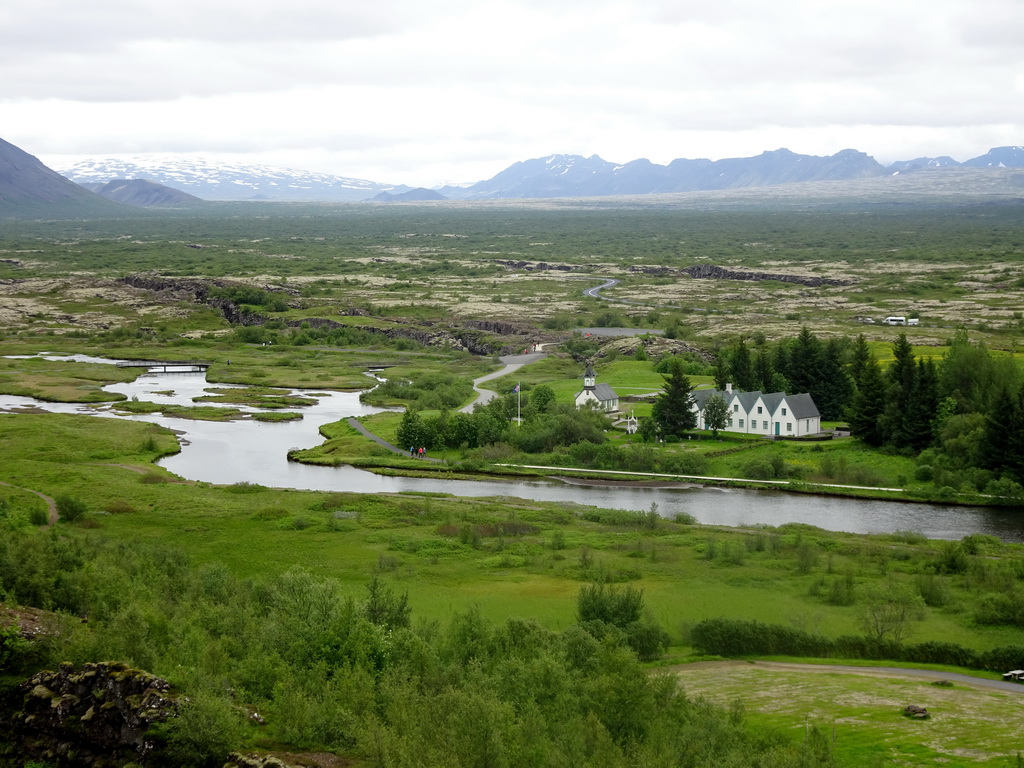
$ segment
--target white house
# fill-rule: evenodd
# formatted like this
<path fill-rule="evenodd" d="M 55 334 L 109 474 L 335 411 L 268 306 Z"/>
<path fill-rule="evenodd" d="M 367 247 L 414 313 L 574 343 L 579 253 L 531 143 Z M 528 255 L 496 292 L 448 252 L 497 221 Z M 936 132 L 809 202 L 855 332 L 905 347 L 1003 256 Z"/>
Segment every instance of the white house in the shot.
<path fill-rule="evenodd" d="M 618 411 L 619 402 L 618 396 L 608 384 L 596 384 L 596 376 L 592 364 L 588 362 L 584 375 L 584 386 L 581 392 L 576 393 L 574 400 L 577 410 L 590 402 L 601 410 L 608 412 Z"/>
<path fill-rule="evenodd" d="M 707 429 L 704 417 L 704 406 L 710 396 L 718 394 L 726 401 L 729 414 L 727 424 L 722 431 L 780 437 L 796 437 L 815 434 L 821 431 L 820 413 L 809 394 L 788 395 L 784 393 L 734 392 L 728 384 L 725 391 L 711 390 L 696 390 L 692 392 L 693 408 L 697 415 L 697 428 Z"/>

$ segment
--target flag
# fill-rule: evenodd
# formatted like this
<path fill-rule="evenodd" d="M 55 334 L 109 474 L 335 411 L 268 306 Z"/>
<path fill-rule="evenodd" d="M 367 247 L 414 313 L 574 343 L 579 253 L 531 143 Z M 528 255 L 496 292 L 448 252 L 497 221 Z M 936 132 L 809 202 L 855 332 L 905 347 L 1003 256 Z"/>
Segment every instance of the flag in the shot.
<path fill-rule="evenodd" d="M 520 391 L 520 384 L 517 383 L 512 393 L 519 393 Z"/>

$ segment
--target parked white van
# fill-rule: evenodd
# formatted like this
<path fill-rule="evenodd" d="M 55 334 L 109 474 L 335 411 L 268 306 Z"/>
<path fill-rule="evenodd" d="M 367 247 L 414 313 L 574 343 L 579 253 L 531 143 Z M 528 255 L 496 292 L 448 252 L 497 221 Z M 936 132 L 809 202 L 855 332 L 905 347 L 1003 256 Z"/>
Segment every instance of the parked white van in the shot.
<path fill-rule="evenodd" d="M 884 319 L 883 323 L 890 325 L 906 325 L 907 321 L 906 317 L 900 316 L 889 316 Z"/>

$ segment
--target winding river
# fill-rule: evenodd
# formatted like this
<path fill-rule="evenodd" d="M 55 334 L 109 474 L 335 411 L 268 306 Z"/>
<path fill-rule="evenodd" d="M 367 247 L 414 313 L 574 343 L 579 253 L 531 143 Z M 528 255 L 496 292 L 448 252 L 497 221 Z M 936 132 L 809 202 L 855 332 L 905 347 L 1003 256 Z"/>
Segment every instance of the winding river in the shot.
<path fill-rule="evenodd" d="M 302 409 L 303 420 L 275 423 L 243 419 L 225 422 L 206 422 L 151 415 L 121 416 L 104 407 L 49 403 L 25 397 L 0 395 L 0 411 L 15 412 L 31 409 L 67 413 L 83 413 L 152 422 L 179 432 L 183 451 L 160 462 L 162 466 L 183 478 L 220 484 L 250 482 L 273 487 L 364 493 L 437 492 L 460 496 L 511 497 L 641 511 L 657 503 L 658 511 L 668 518 L 681 511 L 693 515 L 700 523 L 730 526 L 778 525 L 789 522 L 806 523 L 830 530 L 869 533 L 913 531 L 935 539 L 955 540 L 972 533 L 990 534 L 1007 541 L 1024 542 L 1024 515 L 1007 510 L 825 497 L 770 491 L 710 488 L 638 487 L 625 484 L 586 485 L 568 484 L 555 480 L 451 480 L 413 477 L 386 477 L 350 467 L 321 467 L 288 462 L 286 455 L 289 449 L 311 447 L 323 441 L 317 430 L 321 425 L 348 417 L 368 415 L 383 410 L 360 403 L 359 393 L 294 390 L 294 394 L 315 396 L 318 404 Z M 204 373 L 141 374 L 134 382 L 109 385 L 106 390 L 157 403 L 189 405 L 210 386 L 227 389 L 230 385 L 207 383 Z M 57 358 L 94 362 L 117 362 L 83 355 Z"/>

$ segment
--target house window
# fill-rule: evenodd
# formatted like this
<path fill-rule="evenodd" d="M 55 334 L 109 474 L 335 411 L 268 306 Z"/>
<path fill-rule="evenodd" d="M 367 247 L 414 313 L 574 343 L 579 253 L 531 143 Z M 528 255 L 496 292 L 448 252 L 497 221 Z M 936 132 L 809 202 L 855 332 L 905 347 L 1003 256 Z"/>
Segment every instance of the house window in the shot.
<path fill-rule="evenodd" d="M 763 426 L 763 429 L 767 430 L 769 428 L 769 424 L 768 421 L 764 421 L 762 422 Z"/>
<path fill-rule="evenodd" d="M 734 404 L 734 412 L 738 412 L 738 404 Z"/>
<path fill-rule="evenodd" d="M 760 407 L 757 407 L 757 412 L 759 415 L 762 414 L 762 407 L 758 406 Z"/>
<path fill-rule="evenodd" d="M 786 424 L 787 432 L 792 432 L 792 423 L 788 422 Z"/>
<path fill-rule="evenodd" d="M 745 427 L 744 426 L 744 419 L 739 419 L 738 422 L 738 426 L 741 428 Z"/>
<path fill-rule="evenodd" d="M 786 416 L 787 414 L 787 410 L 786 408 L 782 408 L 781 413 L 782 416 Z"/>
<path fill-rule="evenodd" d="M 730 418 L 728 420 L 728 426 L 731 427 L 733 426 L 733 420 L 734 419 Z"/>

